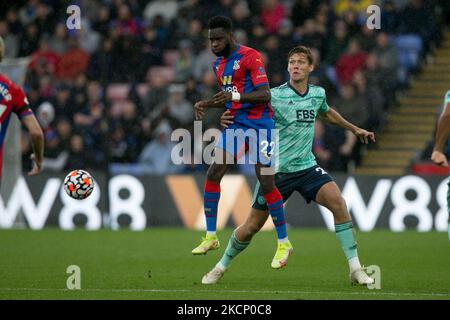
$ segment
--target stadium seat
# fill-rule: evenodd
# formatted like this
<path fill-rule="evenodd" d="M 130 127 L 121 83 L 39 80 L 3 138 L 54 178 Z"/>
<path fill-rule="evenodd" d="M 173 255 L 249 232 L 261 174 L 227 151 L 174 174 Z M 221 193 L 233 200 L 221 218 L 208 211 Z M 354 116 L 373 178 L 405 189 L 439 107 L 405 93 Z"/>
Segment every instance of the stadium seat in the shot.
<path fill-rule="evenodd" d="M 399 80 L 403 83 L 405 83 L 407 75 L 409 72 L 417 70 L 420 65 L 419 61 L 421 54 L 423 50 L 423 42 L 421 37 L 415 34 L 408 34 L 406 35 L 401 35 L 395 38 L 394 42 L 398 50 L 399 54 L 399 61 L 400 65 Z"/>

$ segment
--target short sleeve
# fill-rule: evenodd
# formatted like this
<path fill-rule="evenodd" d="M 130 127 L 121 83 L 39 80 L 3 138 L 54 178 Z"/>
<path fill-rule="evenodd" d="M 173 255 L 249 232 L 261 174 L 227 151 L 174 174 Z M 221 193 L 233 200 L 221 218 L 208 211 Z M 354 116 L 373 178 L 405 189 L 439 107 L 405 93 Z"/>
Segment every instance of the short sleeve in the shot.
<path fill-rule="evenodd" d="M 318 110 L 319 112 L 324 113 L 328 112 L 329 110 L 329 105 L 327 103 L 327 99 L 326 94 L 324 88 L 323 91 L 323 100 L 321 105 Z"/>
<path fill-rule="evenodd" d="M 29 102 L 23 89 L 19 87 L 15 87 L 15 89 L 13 95 L 13 111 L 17 114 L 19 118 L 22 118 L 28 115 L 32 114 L 32 110 L 30 109 Z"/>
<path fill-rule="evenodd" d="M 269 83 L 266 72 L 263 59 L 261 55 L 257 52 L 253 52 L 255 53 L 252 53 L 247 61 L 249 71 L 250 71 L 251 80 L 254 87 L 258 87 Z"/>

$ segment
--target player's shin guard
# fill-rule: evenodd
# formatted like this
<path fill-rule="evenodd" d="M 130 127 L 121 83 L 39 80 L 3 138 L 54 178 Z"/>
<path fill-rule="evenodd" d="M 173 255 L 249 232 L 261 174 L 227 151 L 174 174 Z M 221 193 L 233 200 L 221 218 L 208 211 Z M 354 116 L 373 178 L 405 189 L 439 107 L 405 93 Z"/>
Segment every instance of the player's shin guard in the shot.
<path fill-rule="evenodd" d="M 248 246 L 250 242 L 243 242 L 238 240 L 235 235 L 235 230 L 229 240 L 229 241 L 226 249 L 223 256 L 219 262 L 220 266 L 223 268 L 228 268 L 231 262 L 231 260 L 244 250 Z"/>
<path fill-rule="evenodd" d="M 220 184 L 208 180 L 207 179 L 205 183 L 204 202 L 204 206 L 206 222 L 207 232 L 215 232 L 216 230 L 218 204 L 220 197 Z"/>
<path fill-rule="evenodd" d="M 348 261 L 349 260 L 358 256 L 357 251 L 357 241 L 356 243 L 354 232 L 352 220 L 346 222 L 338 224 L 335 224 L 335 232 L 338 239 L 346 257 Z"/>
<path fill-rule="evenodd" d="M 283 239 L 287 238 L 287 232 L 285 218 L 283 199 L 280 193 L 276 187 L 270 192 L 264 195 L 265 200 L 274 224 L 275 225 L 278 239 Z"/>

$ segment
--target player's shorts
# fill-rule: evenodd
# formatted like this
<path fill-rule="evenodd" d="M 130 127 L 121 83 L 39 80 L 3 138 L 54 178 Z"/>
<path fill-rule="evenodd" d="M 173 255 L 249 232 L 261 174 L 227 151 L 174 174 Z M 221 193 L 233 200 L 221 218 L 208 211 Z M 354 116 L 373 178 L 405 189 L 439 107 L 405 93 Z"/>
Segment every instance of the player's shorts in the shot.
<path fill-rule="evenodd" d="M 248 161 L 252 164 L 259 163 L 268 166 L 272 164 L 271 159 L 275 151 L 275 140 L 274 133 L 275 128 L 273 119 L 258 119 L 254 120 L 234 120 L 234 123 L 228 126 L 228 128 L 223 130 L 221 135 L 215 147 L 225 151 L 234 158 L 235 163 L 244 164 L 245 159 L 244 155 L 248 150 Z"/>
<path fill-rule="evenodd" d="M 275 176 L 275 183 L 285 202 L 290 197 L 294 191 L 298 191 L 308 203 L 315 200 L 318 192 L 323 185 L 329 182 L 333 181 L 333 179 L 327 172 L 317 165 L 313 166 L 313 167 L 303 170 L 291 173 L 277 173 Z M 262 191 L 258 182 L 256 185 L 253 197 L 253 202 L 252 207 L 259 210 L 267 210 L 267 208 Z"/>

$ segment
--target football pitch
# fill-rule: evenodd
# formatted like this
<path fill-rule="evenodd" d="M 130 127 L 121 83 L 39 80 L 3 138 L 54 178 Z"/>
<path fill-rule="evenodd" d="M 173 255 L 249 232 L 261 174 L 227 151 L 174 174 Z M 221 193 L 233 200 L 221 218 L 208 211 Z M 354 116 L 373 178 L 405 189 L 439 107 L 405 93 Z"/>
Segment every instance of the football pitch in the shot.
<path fill-rule="evenodd" d="M 55 229 L 46 229 L 42 231 L 20 230 L 0 230 L 0 299 L 162 299 L 166 300 L 213 299 L 281 299 L 285 300 L 298 299 L 450 299 L 450 242 L 446 233 L 422 233 L 411 231 L 396 233 L 380 230 L 367 233 L 357 232 L 360 259 L 366 266 L 377 265 L 381 268 L 381 289 L 351 286 L 349 282 L 347 264 L 334 233 L 321 229 L 289 229 L 289 236 L 295 250 L 286 268 L 279 270 L 270 269 L 270 263 L 276 248 L 276 232 L 260 232 L 246 251 L 235 259 L 224 277 L 218 284 L 207 286 L 201 284 L 202 275 L 211 269 L 223 253 L 232 229 L 220 231 L 221 248 L 204 256 L 192 256 L 190 252 L 198 243 L 203 233 L 181 229 L 154 228 L 140 232 L 107 230 L 91 232 L 82 230 L 62 231 Z M 81 290 L 68 290 L 66 284 L 71 274 L 65 273 L 70 265 L 80 266 Z"/>

